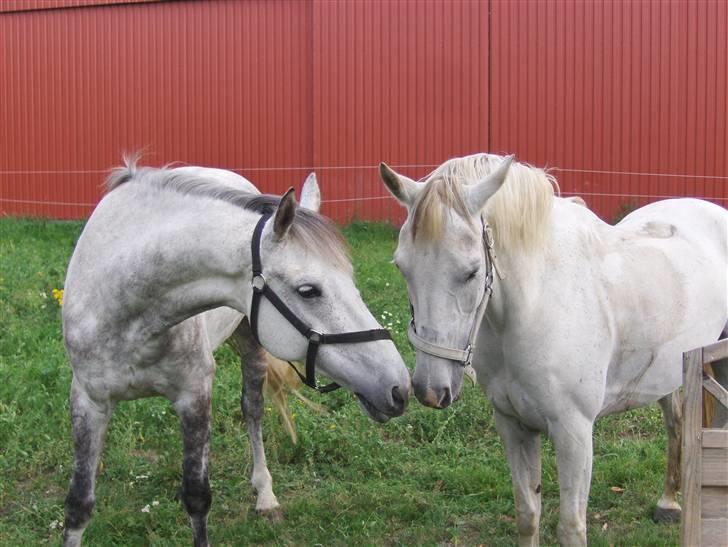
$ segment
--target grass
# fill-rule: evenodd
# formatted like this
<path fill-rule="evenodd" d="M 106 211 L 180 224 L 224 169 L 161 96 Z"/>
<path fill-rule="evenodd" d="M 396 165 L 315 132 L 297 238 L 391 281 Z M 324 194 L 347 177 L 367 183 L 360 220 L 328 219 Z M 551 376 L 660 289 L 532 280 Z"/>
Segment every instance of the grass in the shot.
<path fill-rule="evenodd" d="M 509 472 L 488 403 L 477 388 L 467 385 L 460 402 L 440 412 L 422 407 L 413 399 L 405 416 L 380 426 L 363 416 L 351 394 L 341 391 L 323 396 L 306 392 L 309 397 L 329 407 L 327 415 L 317 414 L 291 398 L 300 439 L 294 446 L 271 408 L 264 429 L 269 466 L 286 521 L 273 526 L 251 511 L 255 499 L 248 481 L 251 469 L 249 447 L 239 407 L 240 370 L 231 351 L 223 347 L 217 354 L 218 370 L 214 391 L 214 418 L 210 465 L 213 505 L 210 516 L 210 539 L 214 545 L 512 545 L 517 541 Z M 72 456 L 67 397 L 71 375 L 61 340 L 59 307 L 51 292 L 63 285 L 65 267 L 82 224 L 0 219 L 0 478 L 0 545 L 58 544 Z M 156 398 L 121 404 L 111 423 L 97 489 L 97 505 L 85 538 L 88 545 L 189 545 L 192 535 L 177 495 L 181 465 L 181 442 L 176 417 L 167 401 Z M 679 526 L 654 524 L 650 517 L 663 486 L 665 442 L 659 409 L 652 407 L 602 420 L 596 426 L 594 469 L 588 514 L 589 540 L 592 545 L 677 545 Z M 365 300 L 382 323 L 393 329 L 395 341 L 410 367 L 414 360 L 405 333 L 409 313 L 405 285 L 390 261 L 397 233 L 388 226 L 360 223 L 344 229 L 353 247 L 357 281 Z M 558 486 L 552 444 L 544 443 L 542 545 L 555 544 L 558 515 Z"/>

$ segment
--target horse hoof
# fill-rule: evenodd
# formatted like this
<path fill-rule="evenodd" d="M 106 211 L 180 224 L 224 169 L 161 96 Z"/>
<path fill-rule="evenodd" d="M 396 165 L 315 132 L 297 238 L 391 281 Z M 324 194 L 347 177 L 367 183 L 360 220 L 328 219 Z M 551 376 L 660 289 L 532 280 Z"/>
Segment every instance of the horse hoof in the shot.
<path fill-rule="evenodd" d="M 256 513 L 261 517 L 267 521 L 272 524 L 278 524 L 282 523 L 284 519 L 283 514 L 281 507 L 274 507 L 276 508 L 261 510 L 256 510 Z"/>
<path fill-rule="evenodd" d="M 679 522 L 681 518 L 681 509 L 677 508 L 664 508 L 657 506 L 653 516 L 653 520 L 657 523 L 670 523 Z"/>

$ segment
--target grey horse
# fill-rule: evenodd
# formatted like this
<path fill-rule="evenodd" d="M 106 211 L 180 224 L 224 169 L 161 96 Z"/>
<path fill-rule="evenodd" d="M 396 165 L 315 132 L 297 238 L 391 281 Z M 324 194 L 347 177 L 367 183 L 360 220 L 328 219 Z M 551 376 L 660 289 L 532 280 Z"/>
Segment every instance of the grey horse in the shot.
<path fill-rule="evenodd" d="M 282 360 L 303 360 L 309 341 L 266 299 L 261 300 L 257 315 L 257 338 L 243 317 L 248 316 L 253 296 L 251 242 L 254 228 L 265 213 L 271 215 L 261 231 L 260 252 L 268 284 L 299 318 L 318 332 L 341 333 L 379 327 L 355 288 L 350 261 L 340 233 L 316 212 L 298 205 L 291 190 L 281 199 L 262 195 L 246 180 L 228 171 L 195 167 L 153 169 L 137 167 L 134 158 L 110 174 L 106 194 L 92 214 L 79 239 L 67 270 L 63 313 L 64 339 L 73 372 L 70 407 L 75 448 L 74 468 L 65 508 L 64 546 L 79 545 L 95 504 L 95 477 L 109 420 L 118 401 L 163 395 L 171 401 L 181 421 L 184 455 L 181 497 L 191 521 L 195 545 L 207 545 L 207 515 L 212 502 L 208 474 L 212 384 L 215 368 L 212 351 L 232 334 L 241 352 L 244 379 L 242 405 L 251 441 L 253 457 L 252 483 L 258 494 L 256 510 L 271 514 L 280 512 L 265 458 L 261 429 L 266 350 Z M 409 373 L 390 339 L 363 343 L 321 345 L 316 358 L 317 369 L 356 394 L 365 412 L 380 423 L 404 412 L 410 389 Z M 321 198 L 314 179 L 309 179 L 304 204 L 317 210 Z"/>

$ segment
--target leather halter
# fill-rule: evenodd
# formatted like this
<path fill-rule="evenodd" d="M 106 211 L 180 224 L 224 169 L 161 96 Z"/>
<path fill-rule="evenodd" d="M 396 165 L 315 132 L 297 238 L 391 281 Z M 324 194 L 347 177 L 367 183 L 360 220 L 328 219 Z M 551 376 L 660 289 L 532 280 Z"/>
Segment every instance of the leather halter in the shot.
<path fill-rule="evenodd" d="M 484 293 L 476 312 L 475 319 L 470 330 L 466 347 L 462 350 L 441 345 L 429 341 L 417 334 L 413 307 L 410 303 L 412 317 L 408 330 L 408 337 L 415 349 L 434 356 L 458 362 L 464 367 L 471 366 L 477 333 L 492 293 L 492 288 L 494 277 L 494 271 L 497 267 L 493 245 L 493 237 L 490 227 L 483 220 L 482 239 L 484 249 L 486 274 Z"/>
<path fill-rule="evenodd" d="M 368 342 L 382 340 L 391 340 L 391 334 L 384 328 L 333 334 L 323 334 L 310 327 L 299 318 L 278 296 L 268 284 L 263 274 L 260 253 L 261 238 L 263 229 L 271 214 L 265 214 L 259 220 L 254 230 L 251 246 L 252 260 L 252 278 L 251 282 L 253 293 L 249 321 L 254 338 L 260 344 L 258 333 L 258 313 L 260 301 L 263 296 L 284 316 L 286 320 L 308 340 L 305 370 L 305 376 L 301 374 L 293 364 L 289 363 L 304 384 L 322 393 L 330 392 L 342 386 L 336 383 L 321 386 L 317 383 L 315 377 L 315 365 L 317 353 L 320 345 L 327 344 L 344 344 Z"/>

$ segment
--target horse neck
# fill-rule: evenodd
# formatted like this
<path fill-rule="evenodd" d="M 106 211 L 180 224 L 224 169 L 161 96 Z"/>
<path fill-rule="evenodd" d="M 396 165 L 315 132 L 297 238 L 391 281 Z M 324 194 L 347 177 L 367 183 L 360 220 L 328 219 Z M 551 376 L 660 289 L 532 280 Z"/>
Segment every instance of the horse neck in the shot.
<path fill-rule="evenodd" d="M 260 216 L 224 202 L 203 200 L 190 204 L 195 210 L 177 212 L 169 218 L 161 218 L 156 229 L 132 242 L 132 248 L 127 250 L 128 264 L 122 266 L 116 285 L 116 292 L 125 299 L 129 313 L 140 320 L 138 324 L 147 336 L 153 336 L 203 311 L 221 306 L 228 306 L 245 314 L 250 294 L 249 282 L 251 267 L 250 245 L 254 226 Z M 128 271 L 137 272 L 130 284 Z"/>
<path fill-rule="evenodd" d="M 525 249 L 513 250 L 496 248 L 497 271 L 494 272 L 493 290 L 492 295 L 485 313 L 485 317 L 489 324 L 499 331 L 503 330 L 510 324 L 516 324 L 526 320 L 534 309 L 538 306 L 542 296 L 542 281 L 549 272 L 550 254 L 549 250 L 551 242 L 546 239 L 544 247 L 539 249 Z"/>

